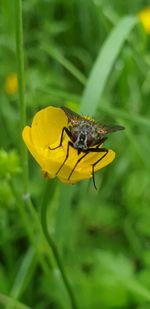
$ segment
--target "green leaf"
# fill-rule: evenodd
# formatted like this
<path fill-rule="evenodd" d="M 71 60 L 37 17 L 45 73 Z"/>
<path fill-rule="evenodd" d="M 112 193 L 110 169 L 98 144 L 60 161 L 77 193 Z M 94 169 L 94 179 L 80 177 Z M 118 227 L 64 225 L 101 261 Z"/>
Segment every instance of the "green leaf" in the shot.
<path fill-rule="evenodd" d="M 126 39 L 133 28 L 137 22 L 137 18 L 135 17 L 127 16 L 122 19 L 112 31 L 102 47 L 98 56 L 96 60 L 90 75 L 85 89 L 82 97 L 80 111 L 86 113 L 90 113 L 92 116 L 95 112 L 99 103 L 100 99 L 110 73 L 118 55 Z"/>

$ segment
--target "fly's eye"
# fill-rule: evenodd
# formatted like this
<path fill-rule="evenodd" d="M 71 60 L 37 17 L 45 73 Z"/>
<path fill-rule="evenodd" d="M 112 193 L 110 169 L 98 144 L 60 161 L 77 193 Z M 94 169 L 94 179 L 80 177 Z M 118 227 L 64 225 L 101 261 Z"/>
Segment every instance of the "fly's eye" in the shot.
<path fill-rule="evenodd" d="M 87 142 L 87 146 L 91 146 L 93 141 L 93 139 L 91 135 L 88 135 Z"/>

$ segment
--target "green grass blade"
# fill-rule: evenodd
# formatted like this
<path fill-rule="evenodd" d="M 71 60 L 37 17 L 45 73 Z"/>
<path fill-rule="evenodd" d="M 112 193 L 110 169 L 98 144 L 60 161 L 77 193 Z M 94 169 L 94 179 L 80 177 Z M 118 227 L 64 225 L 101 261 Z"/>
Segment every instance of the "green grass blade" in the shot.
<path fill-rule="evenodd" d="M 21 265 L 16 276 L 11 293 L 11 297 L 15 298 L 15 299 L 19 298 L 22 294 L 24 290 L 28 284 L 36 266 L 36 255 L 34 250 L 31 246 L 26 253 L 23 260 Z"/>
<path fill-rule="evenodd" d="M 136 114 L 130 113 L 114 107 L 108 106 L 104 105 L 101 105 L 100 110 L 107 113 L 108 114 L 112 115 L 110 116 L 119 117 L 121 119 L 123 119 L 129 121 L 138 125 L 144 126 L 148 128 L 150 128 L 150 119 L 147 117 L 145 117 L 140 114 Z"/>
<path fill-rule="evenodd" d="M 32 308 L 14 299 L 13 298 L 6 295 L 2 293 L 0 293 L 0 304 L 5 306 L 6 305 L 13 306 L 13 308 L 18 309 L 30 309 Z M 3 308 L 5 307 L 0 307 Z"/>
<path fill-rule="evenodd" d="M 86 78 L 82 72 L 80 72 L 80 70 L 73 65 L 73 63 L 67 59 L 57 50 L 50 47 L 44 46 L 41 47 L 48 53 L 49 57 L 50 56 L 58 62 L 69 72 L 83 85 L 87 84 L 86 83 Z"/>
<path fill-rule="evenodd" d="M 112 31 L 102 47 L 94 65 L 90 75 L 85 89 L 82 97 L 80 111 L 83 113 L 88 113 L 92 116 L 95 112 L 99 103 L 102 93 L 107 82 L 108 77 L 110 73 L 124 42 L 133 28 L 137 22 L 137 18 L 128 16 L 122 19 Z"/>
<path fill-rule="evenodd" d="M 24 71 L 24 59 L 23 38 L 23 31 L 22 10 L 22 1 L 20 0 L 15 0 L 15 16 L 16 36 L 16 54 L 17 70 L 18 86 L 19 86 L 18 90 L 19 100 L 20 120 L 20 128 L 22 132 L 23 127 L 26 125 L 26 109 L 25 92 Z M 21 159 L 22 164 L 23 176 L 23 186 L 24 192 L 28 192 L 28 158 L 27 151 L 22 141 L 21 140 L 21 132 L 20 133 L 20 138 L 21 146 L 20 144 L 21 151 L 22 161 Z"/>

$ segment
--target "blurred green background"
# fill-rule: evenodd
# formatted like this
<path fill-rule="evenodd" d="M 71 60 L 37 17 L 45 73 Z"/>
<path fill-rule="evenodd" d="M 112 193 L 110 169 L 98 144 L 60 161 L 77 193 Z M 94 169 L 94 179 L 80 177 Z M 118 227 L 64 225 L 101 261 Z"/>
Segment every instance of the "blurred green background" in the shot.
<path fill-rule="evenodd" d="M 48 221 L 49 231 L 57 246 L 67 276 L 80 309 L 130 308 L 145 309 L 150 308 L 150 114 L 150 34 L 137 19 L 134 26 L 130 27 L 125 37 L 126 27 L 120 26 L 118 35 L 115 40 L 109 39 L 113 30 L 125 16 L 132 15 L 134 19 L 139 11 L 148 6 L 149 1 L 93 0 L 25 0 L 23 5 L 24 52 L 25 66 L 25 98 L 27 105 L 27 123 L 30 124 L 35 113 L 40 109 L 49 105 L 60 106 L 64 105 L 89 115 L 93 114 L 98 121 L 105 123 L 119 123 L 126 127 L 125 131 L 111 135 L 105 145 L 116 152 L 116 158 L 112 164 L 96 173 L 97 192 L 93 187 L 92 181 L 84 181 L 73 186 L 63 184 L 58 181 L 51 180 L 48 210 Z M 39 167 L 29 154 L 29 189 L 34 208 L 25 206 L 21 198 L 23 190 L 22 177 L 22 158 L 20 153 L 21 135 L 19 128 L 19 108 L 16 75 L 15 20 L 15 1 L 0 0 L 1 17 L 0 22 L 0 81 L 1 85 L 0 98 L 1 105 L 0 112 L 0 240 L 1 247 L 0 260 L 0 308 L 39 309 L 71 309 L 68 295 L 50 249 L 42 236 L 37 219 L 40 215 L 40 202 L 45 182 Z M 100 88 L 104 81 L 103 90 L 97 90 L 98 100 L 95 101 L 93 88 L 97 82 Z M 91 75 L 92 67 L 97 68 L 97 74 Z M 100 54 L 100 62 L 94 62 Z M 150 15 L 146 16 L 150 23 Z M 108 63 L 114 53 L 114 58 Z M 105 45 L 107 39 L 109 44 Z"/>

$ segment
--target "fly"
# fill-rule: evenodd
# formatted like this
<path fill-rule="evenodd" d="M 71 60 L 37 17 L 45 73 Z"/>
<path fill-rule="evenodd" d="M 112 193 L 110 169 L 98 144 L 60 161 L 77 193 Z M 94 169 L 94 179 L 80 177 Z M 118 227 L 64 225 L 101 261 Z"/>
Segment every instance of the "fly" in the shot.
<path fill-rule="evenodd" d="M 103 153 L 102 157 L 95 162 L 92 166 L 92 171 L 93 183 L 96 190 L 96 187 L 94 175 L 94 167 L 106 156 L 108 152 L 108 148 L 101 147 L 104 142 L 107 138 L 106 135 L 113 132 L 119 131 L 124 129 L 124 127 L 119 125 L 103 125 L 99 124 L 93 119 L 85 116 L 81 116 L 66 107 L 61 107 L 65 113 L 68 119 L 68 127 L 63 127 L 60 140 L 60 144 L 56 147 L 51 149 L 49 146 L 49 150 L 53 150 L 62 146 L 64 131 L 70 139 L 68 143 L 66 156 L 63 162 L 55 175 L 59 175 L 58 174 L 67 160 L 69 155 L 69 146 L 77 150 L 78 154 L 83 153 L 83 154 L 77 161 L 69 175 L 68 180 L 70 179 L 75 169 L 79 163 L 87 154 L 92 152 L 99 153 Z"/>

